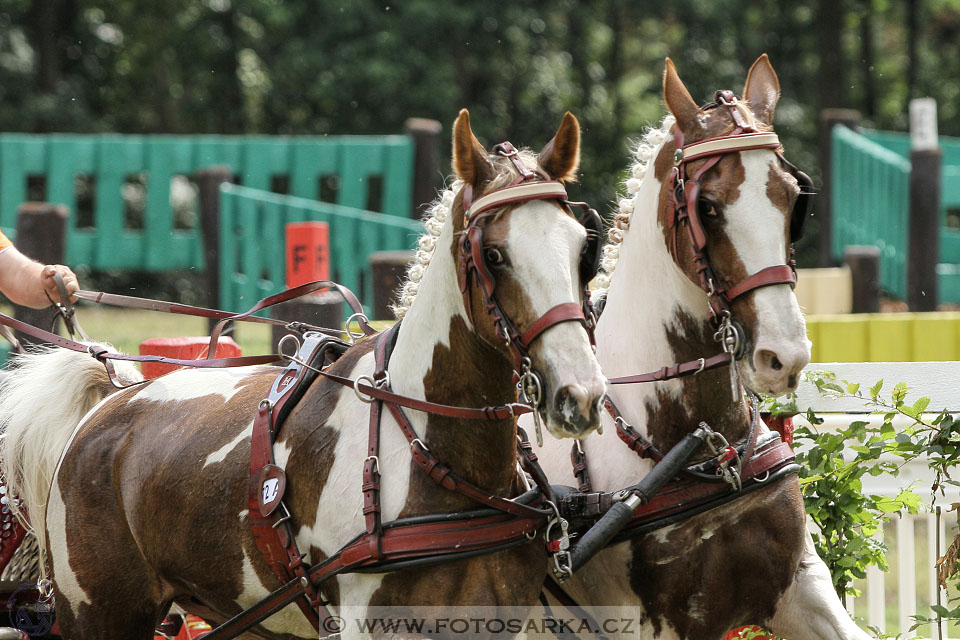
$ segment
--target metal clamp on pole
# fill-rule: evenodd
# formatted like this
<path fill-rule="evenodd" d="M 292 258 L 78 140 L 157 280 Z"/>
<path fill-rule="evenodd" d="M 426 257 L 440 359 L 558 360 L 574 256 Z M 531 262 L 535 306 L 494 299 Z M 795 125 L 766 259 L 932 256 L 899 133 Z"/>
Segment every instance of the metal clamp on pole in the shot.
<path fill-rule="evenodd" d="M 611 541 L 630 521 L 635 511 L 640 505 L 649 502 L 689 461 L 704 442 L 711 431 L 709 427 L 701 426 L 695 431 L 687 435 L 665 455 L 661 461 L 638 483 L 614 494 L 615 503 L 610 510 L 579 539 L 570 551 L 570 569 L 575 572 Z"/>

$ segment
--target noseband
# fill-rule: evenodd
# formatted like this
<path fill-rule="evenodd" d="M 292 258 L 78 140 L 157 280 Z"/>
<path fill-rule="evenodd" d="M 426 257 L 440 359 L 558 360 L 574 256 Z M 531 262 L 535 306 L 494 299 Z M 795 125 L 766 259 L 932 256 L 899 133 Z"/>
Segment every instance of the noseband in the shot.
<path fill-rule="evenodd" d="M 464 226 L 459 245 L 459 284 L 461 292 L 467 297 L 466 308 L 468 317 L 473 323 L 470 282 L 474 277 L 483 296 L 484 305 L 497 333 L 503 340 L 513 355 L 515 380 L 526 401 L 536 408 L 543 403 L 541 377 L 533 368 L 529 352 L 534 341 L 550 328 L 561 323 L 575 321 L 583 325 L 593 345 L 595 319 L 589 300 L 587 287 L 590 280 L 583 275 L 597 259 L 602 227 L 598 213 L 584 203 L 568 201 L 564 183 L 541 179 L 525 165 L 516 148 L 509 142 L 503 142 L 492 148 L 495 154 L 509 159 L 519 175 L 508 185 L 490 192 L 473 201 L 473 187 L 468 184 L 463 189 Z M 562 303 L 548 310 L 521 333 L 502 308 L 495 294 L 496 280 L 486 260 L 483 249 L 483 227 L 477 224 L 503 207 L 534 200 L 556 200 L 568 211 L 576 207 L 582 212 L 575 218 L 586 227 L 588 235 L 580 270 L 582 292 L 580 305 L 574 302 Z M 538 410 L 534 412 L 538 443 L 542 443 Z"/>
<path fill-rule="evenodd" d="M 716 337 L 725 351 L 735 358 L 742 356 L 744 344 L 742 329 L 731 320 L 731 305 L 735 300 L 749 292 L 763 287 L 786 284 L 793 288 L 796 283 L 796 268 L 792 243 L 800 233 L 792 230 L 802 224 L 806 211 L 797 206 L 791 217 L 791 235 L 790 260 L 785 264 L 767 267 L 726 288 L 721 286 L 706 250 L 707 238 L 697 207 L 702 176 L 713 167 L 726 155 L 746 150 L 771 149 L 803 188 L 811 185 L 809 178 L 786 160 L 780 151 L 780 142 L 776 133 L 758 131 L 746 121 L 737 107 L 738 100 L 730 90 L 716 91 L 715 101 L 704 109 L 727 107 L 737 128 L 730 134 L 685 145 L 683 132 L 677 126 L 674 136 L 675 148 L 674 165 L 670 180 L 672 213 L 669 224 L 672 233 L 671 252 L 676 262 L 680 264 L 678 253 L 678 228 L 683 222 L 688 232 L 694 261 L 699 278 L 699 285 L 707 295 L 711 320 L 717 330 Z M 700 160 L 707 160 L 693 175 L 689 175 L 688 164 Z M 803 206 L 807 205 L 806 196 L 802 194 Z"/>

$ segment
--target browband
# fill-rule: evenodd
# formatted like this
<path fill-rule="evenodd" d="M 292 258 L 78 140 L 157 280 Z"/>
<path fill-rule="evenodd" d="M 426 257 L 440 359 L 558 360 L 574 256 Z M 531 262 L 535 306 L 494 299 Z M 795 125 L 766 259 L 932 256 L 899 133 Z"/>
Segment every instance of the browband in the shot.
<path fill-rule="evenodd" d="M 757 133 L 745 133 L 708 139 L 686 145 L 683 149 L 683 161 L 687 162 L 701 158 L 736 151 L 766 148 L 776 149 L 780 147 L 778 134 L 770 132 L 761 132 Z"/>
<path fill-rule="evenodd" d="M 491 192 L 473 202 L 465 214 L 468 221 L 484 211 L 507 204 L 515 204 L 536 199 L 556 199 L 567 200 L 567 194 L 563 184 L 556 181 L 537 181 L 511 185 Z"/>

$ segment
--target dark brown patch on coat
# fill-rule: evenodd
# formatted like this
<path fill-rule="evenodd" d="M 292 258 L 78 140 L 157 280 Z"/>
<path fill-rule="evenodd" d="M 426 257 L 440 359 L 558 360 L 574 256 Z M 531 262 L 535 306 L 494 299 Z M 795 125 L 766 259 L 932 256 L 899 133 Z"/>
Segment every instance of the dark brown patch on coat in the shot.
<path fill-rule="evenodd" d="M 695 430 L 700 421 L 706 421 L 711 428 L 723 434 L 729 442 L 733 443 L 746 437 L 749 431 L 749 416 L 745 406 L 732 400 L 729 370 L 725 367 L 680 379 L 683 394 L 678 398 L 667 392 L 664 385 L 658 385 L 656 403 L 649 401 L 647 405 L 647 431 L 657 447 L 664 451 L 668 450 L 687 434 Z M 667 330 L 667 338 L 676 362 L 690 361 L 718 351 L 718 345 L 713 339 L 713 330 L 704 320 L 695 318 L 679 310 L 674 320 L 682 327 L 681 331 Z"/>
<path fill-rule="evenodd" d="M 794 205 L 800 192 L 800 188 L 795 178 L 786 171 L 777 163 L 772 162 L 768 174 L 766 196 L 774 206 L 785 214 L 788 223 Z M 789 229 L 785 224 L 785 234 Z"/>
<path fill-rule="evenodd" d="M 655 532 L 632 541 L 631 588 L 644 602 L 646 615 L 658 635 L 667 624 L 676 629 L 680 637 L 689 640 L 719 640 L 731 628 L 760 622 L 773 616 L 777 602 L 794 578 L 803 551 L 805 519 L 799 485 L 795 477 L 790 477 L 726 506 L 696 516 L 670 531 L 662 542 Z"/>
<path fill-rule="evenodd" d="M 405 570 L 387 575 L 371 600 L 370 606 L 410 605 L 415 606 L 469 605 L 480 606 L 531 604 L 535 601 L 545 575 L 546 555 L 541 538 L 530 543 L 505 551 L 419 570 Z M 515 424 L 512 420 L 493 422 L 451 419 L 440 416 L 429 416 L 424 439 L 432 453 L 462 478 L 496 495 L 511 497 L 521 492 L 515 469 Z M 514 400 L 510 363 L 498 352 L 471 332 L 461 317 L 453 317 L 450 329 L 449 348 L 438 343 L 434 349 L 432 365 L 424 381 L 427 399 L 436 402 L 475 406 L 503 404 Z M 438 486 L 412 461 L 409 494 L 399 517 L 475 509 L 482 506 L 468 498 Z"/>
<path fill-rule="evenodd" d="M 253 421 L 256 404 L 263 398 L 280 369 L 268 369 L 247 377 L 227 403 L 217 395 L 176 402 L 138 401 L 112 404 L 98 413 L 78 434 L 63 463 L 57 482 L 68 505 L 67 540 L 72 568 L 83 590 L 95 596 L 93 605 L 80 605 L 76 621 L 68 612 L 62 624 L 79 638 L 129 637 L 133 629 L 150 629 L 171 599 L 193 596 L 225 619 L 239 612 L 235 602 L 240 594 L 244 554 L 248 557 L 261 581 L 269 587 L 280 586 L 263 561 L 252 538 L 246 516 L 250 450 L 249 439 L 239 442 L 222 461 L 203 467 L 208 455 L 230 442 Z M 297 439 L 295 470 L 289 468 L 291 509 L 315 516 L 316 500 L 311 509 L 299 507 L 322 487 L 304 487 L 325 482 L 337 432 L 322 425 L 322 412 L 308 431 Z M 305 413 L 294 409 L 283 433 L 304 431 Z M 319 412 L 319 404 L 309 398 L 319 387 L 321 396 L 333 383 L 317 381 L 302 402 Z M 300 458 L 317 454 L 312 470 L 303 470 Z M 267 638 L 291 637 L 258 630 Z M 344 356 L 345 366 L 362 354 Z"/>
<path fill-rule="evenodd" d="M 687 640 L 719 639 L 731 628 L 764 620 L 773 615 L 776 603 L 793 579 L 803 553 L 805 517 L 797 478 L 790 477 L 730 504 L 688 519 L 674 528 L 662 543 L 655 532 L 636 539 L 631 545 L 630 581 L 632 589 L 643 602 L 647 616 L 658 635 L 667 623 Z M 682 393 L 679 398 L 658 389 L 656 402 L 647 404 L 647 428 L 653 442 L 664 451 L 670 448 L 702 420 L 724 435 L 731 444 L 748 437 L 750 428 L 747 407 L 731 400 L 729 371 L 725 368 L 682 379 Z M 668 331 L 668 341 L 677 361 L 691 360 L 716 350 L 708 323 L 682 313 L 676 319 L 683 331 Z M 697 617 L 697 606 L 704 613 Z"/>

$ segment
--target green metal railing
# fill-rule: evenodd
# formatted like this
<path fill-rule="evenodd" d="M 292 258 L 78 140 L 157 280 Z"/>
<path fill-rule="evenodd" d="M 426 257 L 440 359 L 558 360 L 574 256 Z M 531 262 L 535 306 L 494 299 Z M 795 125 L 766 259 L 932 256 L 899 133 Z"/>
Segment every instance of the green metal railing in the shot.
<path fill-rule="evenodd" d="M 423 228 L 420 222 L 307 199 L 280 195 L 225 183 L 221 188 L 219 255 L 220 275 L 220 308 L 235 311 L 244 311 L 259 299 L 283 291 L 285 278 L 284 229 L 286 223 L 316 221 L 329 223 L 330 236 L 330 277 L 361 295 L 365 307 L 372 307 L 372 283 L 368 258 L 371 253 L 384 250 L 413 249 Z"/>
<path fill-rule="evenodd" d="M 203 268 L 202 245 L 197 214 L 176 217 L 171 201 L 171 181 L 214 165 L 227 165 L 241 184 L 258 189 L 271 190 L 279 184 L 291 195 L 312 199 L 324 199 L 345 206 L 363 209 L 375 208 L 394 217 L 410 218 L 413 176 L 413 141 L 406 136 L 280 137 L 252 136 L 91 135 L 57 134 L 48 135 L 0 134 L 0 228 L 13 238 L 17 207 L 31 195 L 49 202 L 65 204 L 71 213 L 68 229 L 66 261 L 71 265 L 84 264 L 96 268 L 139 269 L 157 271 L 178 268 Z M 141 189 L 141 210 L 131 212 L 131 199 L 122 193 L 133 185 Z M 81 198 L 92 208 L 92 219 L 79 227 L 77 213 Z M 92 192 L 81 197 L 82 189 Z"/>

